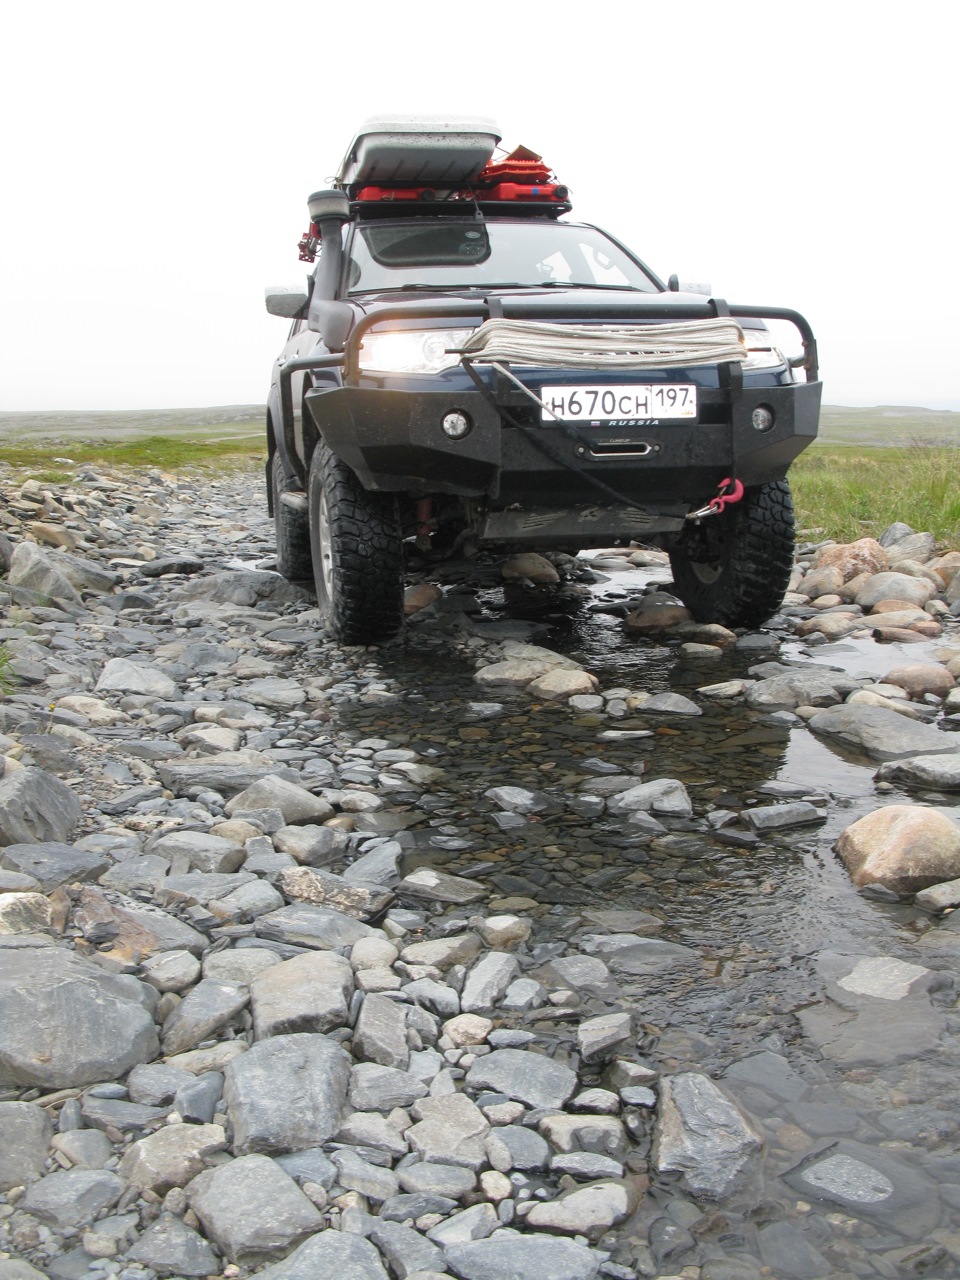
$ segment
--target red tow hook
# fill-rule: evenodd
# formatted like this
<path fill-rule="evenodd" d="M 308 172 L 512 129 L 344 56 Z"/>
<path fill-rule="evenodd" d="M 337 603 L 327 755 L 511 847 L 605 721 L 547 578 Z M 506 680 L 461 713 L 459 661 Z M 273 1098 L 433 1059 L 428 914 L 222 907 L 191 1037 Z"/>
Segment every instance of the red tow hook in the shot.
<path fill-rule="evenodd" d="M 739 479 L 726 477 L 719 484 L 717 494 L 702 507 L 695 511 L 688 513 L 686 520 L 697 520 L 710 515 L 720 515 L 728 505 L 736 503 L 742 499 L 744 492 L 744 486 Z"/>

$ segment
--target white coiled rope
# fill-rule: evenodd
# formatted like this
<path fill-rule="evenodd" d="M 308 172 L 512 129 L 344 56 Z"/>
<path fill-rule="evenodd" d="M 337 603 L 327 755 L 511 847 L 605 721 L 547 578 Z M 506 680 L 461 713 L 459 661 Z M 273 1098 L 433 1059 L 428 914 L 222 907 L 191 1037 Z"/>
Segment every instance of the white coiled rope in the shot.
<path fill-rule="evenodd" d="M 631 369 L 664 368 L 712 364 L 725 361 L 744 361 L 747 357 L 743 331 L 733 318 L 715 318 L 650 325 L 570 325 L 496 318 L 484 322 L 460 349 L 465 361 L 488 364 L 510 363 L 548 368 L 608 368 Z"/>

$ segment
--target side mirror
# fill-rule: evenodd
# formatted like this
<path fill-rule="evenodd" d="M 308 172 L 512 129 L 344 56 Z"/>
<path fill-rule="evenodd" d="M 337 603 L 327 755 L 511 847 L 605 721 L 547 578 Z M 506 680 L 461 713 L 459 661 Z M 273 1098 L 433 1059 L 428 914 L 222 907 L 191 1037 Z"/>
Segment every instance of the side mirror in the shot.
<path fill-rule="evenodd" d="M 703 282 L 681 282 L 677 274 L 675 273 L 669 277 L 667 287 L 670 292 L 683 292 L 699 294 L 709 296 L 713 295 L 712 284 Z"/>
<path fill-rule="evenodd" d="M 285 318 L 292 319 L 301 317 L 308 302 L 308 294 L 301 285 L 288 286 L 267 286 L 265 293 L 265 301 L 266 309 L 269 314 Z"/>

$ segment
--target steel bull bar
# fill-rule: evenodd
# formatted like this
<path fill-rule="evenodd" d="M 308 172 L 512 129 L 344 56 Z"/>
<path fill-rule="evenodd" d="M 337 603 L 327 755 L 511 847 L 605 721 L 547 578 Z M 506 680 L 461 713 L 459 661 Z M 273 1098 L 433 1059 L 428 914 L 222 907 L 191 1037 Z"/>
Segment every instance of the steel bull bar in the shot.
<path fill-rule="evenodd" d="M 759 306 L 729 305 L 722 299 L 707 299 L 701 304 L 638 309 L 632 302 L 614 300 L 584 305 L 573 300 L 551 302 L 550 308 L 538 308 L 521 294 L 453 302 L 441 300 L 426 304 L 398 305 L 376 310 L 361 317 L 354 326 L 342 352 L 298 357 L 285 364 L 280 373 L 280 402 L 282 434 L 288 457 L 296 457 L 291 381 L 294 373 L 343 367 L 346 384 L 354 384 L 359 375 L 359 348 L 366 333 L 381 323 L 400 320 L 488 318 L 496 317 L 607 322 L 616 321 L 708 319 L 720 316 L 784 321 L 792 324 L 801 335 L 804 358 L 795 365 L 805 369 L 807 383 L 817 382 L 819 375 L 817 345 L 810 323 L 798 312 L 791 309 Z M 735 363 L 721 367 L 728 371 L 726 381 L 730 386 L 730 374 L 741 374 L 740 365 Z"/>

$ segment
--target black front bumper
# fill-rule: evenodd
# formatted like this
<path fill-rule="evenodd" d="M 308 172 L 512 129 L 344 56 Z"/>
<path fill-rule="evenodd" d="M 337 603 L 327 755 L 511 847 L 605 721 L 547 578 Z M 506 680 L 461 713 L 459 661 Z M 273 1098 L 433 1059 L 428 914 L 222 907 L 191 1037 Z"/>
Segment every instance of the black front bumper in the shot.
<path fill-rule="evenodd" d="M 307 393 L 306 406 L 324 440 L 369 489 L 417 494 L 454 494 L 487 498 L 499 505 L 567 505 L 603 501 L 602 495 L 584 476 L 592 476 L 630 500 L 655 509 L 663 505 L 698 506 L 715 492 L 722 479 L 733 474 L 748 487 L 783 478 L 793 460 L 817 435 L 821 382 L 768 386 L 698 387 L 699 420 L 627 427 L 578 425 L 573 436 L 558 426 L 539 426 L 539 413 L 519 391 L 500 392 L 494 405 L 474 387 L 401 390 L 360 387 L 316 387 Z M 468 415 L 474 427 L 462 441 L 451 440 L 442 430 L 443 416 L 456 410 Z M 760 433 L 752 424 L 753 410 L 764 405 L 775 415 L 771 429 Z M 596 384 L 613 381 L 606 375 L 579 379 Z"/>

